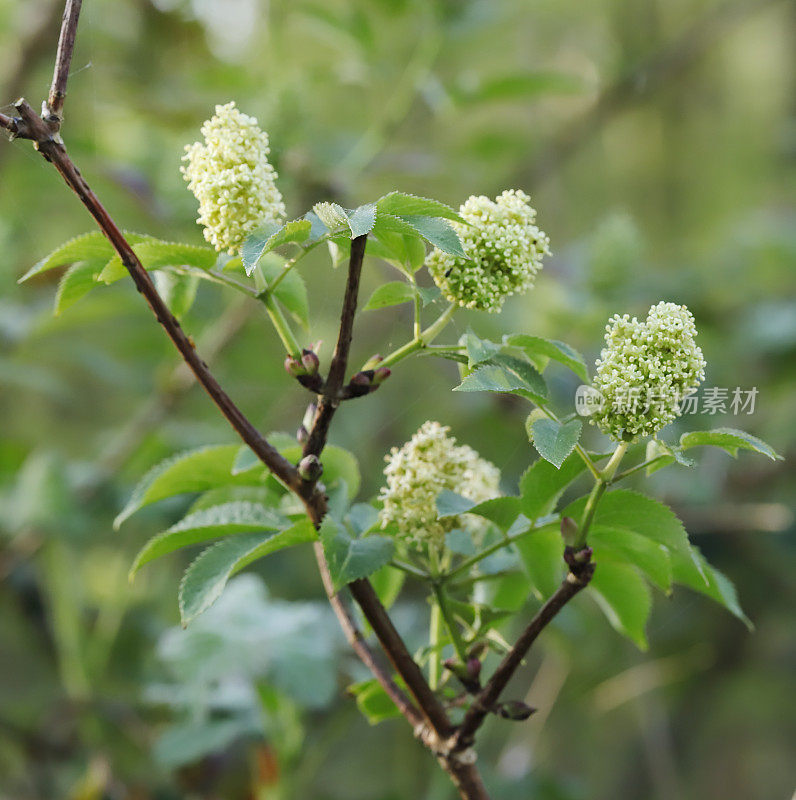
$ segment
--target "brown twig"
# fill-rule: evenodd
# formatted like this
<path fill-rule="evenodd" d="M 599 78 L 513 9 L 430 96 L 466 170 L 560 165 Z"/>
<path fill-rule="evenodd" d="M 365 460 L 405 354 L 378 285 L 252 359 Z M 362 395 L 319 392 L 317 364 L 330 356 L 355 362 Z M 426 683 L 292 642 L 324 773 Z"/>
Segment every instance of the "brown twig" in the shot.
<path fill-rule="evenodd" d="M 46 108 L 47 114 L 60 126 L 65 98 L 70 66 L 75 45 L 77 27 L 82 4 L 82 0 L 67 0 L 65 7 L 60 31 L 53 77 Z"/>
<path fill-rule="evenodd" d="M 199 382 L 241 438 L 258 456 L 271 471 L 292 490 L 301 484 L 296 468 L 279 453 L 256 429 L 223 389 L 197 352 L 193 343 L 160 297 L 152 280 L 132 248 L 69 157 L 64 146 L 48 124 L 38 115 L 26 101 L 21 99 L 15 105 L 19 113 L 19 122 L 13 121 L 17 131 L 26 138 L 32 138 L 38 151 L 54 165 L 67 184 L 81 200 L 111 243 L 130 274 L 138 290 L 144 297 L 158 320 Z"/>
<path fill-rule="evenodd" d="M 323 393 L 319 399 L 316 415 L 302 454 L 319 456 L 326 443 L 330 424 L 340 402 L 353 332 L 353 324 L 356 311 L 361 273 L 367 240 L 367 235 L 355 238 L 351 243 L 348 274 L 342 308 L 338 338 L 331 362 Z"/>
<path fill-rule="evenodd" d="M 548 599 L 536 614 L 475 699 L 465 715 L 463 722 L 456 731 L 454 750 L 471 746 L 475 733 L 498 701 L 502 692 L 522 662 L 529 649 L 544 629 L 572 598 L 588 585 L 595 568 L 591 560 L 591 551 L 587 548 L 574 555 L 570 553 L 565 554 L 569 565 L 569 571 L 557 590 Z"/>
<path fill-rule="evenodd" d="M 46 108 L 46 119 L 40 117 L 23 98 L 14 104 L 20 116 L 14 119 L 0 114 L 0 124 L 14 135 L 33 140 L 35 148 L 55 166 L 69 187 L 76 193 L 111 243 L 158 320 L 199 382 L 242 439 L 287 487 L 301 497 L 314 524 L 319 525 L 326 512 L 326 497 L 314 483 L 302 480 L 295 466 L 282 457 L 261 435 L 224 391 L 196 351 L 192 342 L 160 297 L 151 279 L 132 248 L 69 157 L 58 132 L 80 6 L 80 2 L 67 2 L 62 28 L 50 102 Z M 353 582 L 349 588 L 382 645 L 420 707 L 418 711 L 374 659 L 348 613 L 334 592 L 321 546 L 316 546 L 322 577 L 332 604 L 355 650 L 372 671 L 400 710 L 414 726 L 416 733 L 438 758 L 464 800 L 488 800 L 487 793 L 473 764 L 472 751 L 452 752 L 450 737 L 453 731 L 444 709 L 428 685 L 418 665 L 412 658 L 370 583 L 364 579 Z M 325 445 L 329 424 L 339 402 L 350 346 L 366 237 L 353 240 L 339 336 L 321 402 L 328 410 L 317 414 L 312 448 L 320 453 Z"/>

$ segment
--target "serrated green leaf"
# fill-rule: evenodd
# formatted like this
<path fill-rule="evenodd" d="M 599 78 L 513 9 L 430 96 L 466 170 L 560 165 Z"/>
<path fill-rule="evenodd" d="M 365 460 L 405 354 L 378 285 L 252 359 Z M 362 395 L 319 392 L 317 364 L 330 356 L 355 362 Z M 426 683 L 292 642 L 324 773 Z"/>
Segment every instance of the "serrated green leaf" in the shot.
<path fill-rule="evenodd" d="M 78 262 L 67 269 L 61 277 L 56 294 L 54 304 L 54 312 L 56 316 L 76 303 L 90 291 L 97 286 L 97 277 L 105 262 L 104 258 Z"/>
<path fill-rule="evenodd" d="M 223 540 L 205 549 L 187 569 L 179 586 L 179 605 L 182 624 L 186 626 L 197 616 L 209 608 L 221 594 L 228 580 L 235 574 L 255 561 L 278 550 L 314 540 L 318 537 L 310 521 L 305 518 L 286 529 L 261 533 L 240 534 Z"/>
<path fill-rule="evenodd" d="M 219 257 L 213 248 L 174 242 L 167 242 L 149 238 L 144 241 L 132 245 L 133 250 L 146 270 L 153 270 L 169 266 L 189 266 L 204 270 L 212 269 Z M 99 280 L 107 284 L 111 284 L 125 277 L 128 273 L 118 254 L 112 256 L 99 276 Z"/>
<path fill-rule="evenodd" d="M 375 310 L 408 302 L 414 300 L 415 294 L 413 287 L 402 281 L 397 281 L 384 284 L 378 287 L 369 298 L 363 310 Z"/>
<path fill-rule="evenodd" d="M 352 239 L 369 234 L 373 229 L 376 219 L 376 205 L 371 203 L 346 212 Z"/>
<path fill-rule="evenodd" d="M 692 552 L 689 557 L 678 553 L 672 553 L 671 557 L 674 581 L 702 594 L 708 597 L 721 605 L 745 624 L 749 630 L 754 630 L 754 625 L 741 608 L 735 588 L 731 581 L 720 571 L 708 563 L 697 547 L 692 546 Z M 694 565 L 695 560 L 698 564 L 698 568 Z"/>
<path fill-rule="evenodd" d="M 301 244 L 310 238 L 313 227 L 313 221 L 307 217 L 289 221 L 274 230 L 274 226 L 265 226 L 260 230 L 253 233 L 246 239 L 241 249 L 241 256 L 246 275 L 251 276 L 255 268 L 263 256 L 280 246 L 291 243 Z"/>
<path fill-rule="evenodd" d="M 417 291 L 422 300 L 422 304 L 424 308 L 431 303 L 437 300 L 441 295 L 441 291 L 438 287 L 434 286 L 432 287 L 417 287 Z"/>
<path fill-rule="evenodd" d="M 101 260 L 106 261 L 113 256 L 114 250 L 107 238 L 99 231 L 93 231 L 88 233 L 75 237 L 57 248 L 36 264 L 19 279 L 17 283 L 21 283 L 32 277 L 48 270 L 80 261 L 93 260 Z M 153 239 L 145 235 L 125 231 L 124 235 L 128 242 L 134 244 Z"/>
<path fill-rule="evenodd" d="M 520 514 L 520 503 L 517 497 L 498 497 L 476 503 L 454 492 L 447 490 L 442 490 L 436 499 L 436 503 L 440 518 L 454 517 L 464 513 L 471 513 L 489 520 L 493 522 L 503 530 L 508 530 Z"/>
<path fill-rule="evenodd" d="M 143 565 L 160 557 L 187 546 L 230 535 L 259 531 L 272 531 L 289 527 L 289 521 L 274 509 L 250 502 L 230 502 L 191 513 L 164 531 L 151 538 L 138 553 L 130 570 L 131 579 Z"/>
<path fill-rule="evenodd" d="M 669 507 L 652 498 L 630 490 L 619 489 L 606 493 L 598 504 L 593 520 L 593 525 L 616 529 L 629 530 L 665 546 L 671 551 L 682 553 L 690 557 L 691 549 L 686 532 L 681 522 Z M 582 497 L 567 506 L 561 514 L 580 521 L 587 498 Z"/>
<path fill-rule="evenodd" d="M 375 725 L 385 720 L 400 716 L 402 714 L 375 678 L 354 684 L 348 687 L 347 691 L 354 699 L 360 711 L 371 725 Z"/>
<path fill-rule="evenodd" d="M 684 433 L 680 439 L 680 448 L 684 450 L 701 446 L 715 446 L 725 450 L 732 456 L 736 458 L 739 449 L 754 451 L 765 455 L 773 460 L 782 460 L 782 456 L 775 451 L 772 447 L 759 438 L 740 430 L 722 427 L 708 431 L 701 431 Z"/>
<path fill-rule="evenodd" d="M 159 294 L 175 317 L 181 319 L 192 307 L 196 297 L 199 281 L 199 277 L 195 275 L 180 275 L 165 271 L 159 271 L 154 274 L 154 281 Z"/>
<path fill-rule="evenodd" d="M 525 572 L 533 585 L 535 595 L 541 599 L 545 599 L 554 593 L 564 576 L 565 567 L 563 559 L 564 543 L 557 524 L 543 527 L 517 539 L 515 545 Z"/>
<path fill-rule="evenodd" d="M 348 583 L 372 574 L 389 562 L 392 557 L 395 546 L 394 540 L 385 536 L 369 535 L 358 538 L 352 536 L 348 531 L 328 515 L 321 524 L 320 537 L 335 589 L 339 590 Z"/>
<path fill-rule="evenodd" d="M 673 576 L 670 556 L 667 548 L 647 538 L 626 529 L 613 529 L 597 525 L 592 527 L 589 533 L 589 542 L 594 550 L 594 559 L 597 564 L 602 564 L 605 560 L 626 564 L 638 568 L 650 581 L 667 594 L 671 591 L 672 580 Z"/>
<path fill-rule="evenodd" d="M 458 234 L 447 220 L 435 217 L 416 215 L 401 215 L 399 218 L 420 234 L 431 244 L 441 250 L 457 257 L 467 257 Z"/>
<path fill-rule="evenodd" d="M 455 210 L 447 205 L 438 201 L 401 192 L 393 191 L 379 199 L 376 204 L 378 211 L 396 216 L 409 215 L 421 215 L 431 217 L 443 218 L 463 223 L 465 222 Z"/>
<path fill-rule="evenodd" d="M 569 484 L 579 477 L 586 470 L 586 465 L 577 453 L 572 453 L 558 469 L 546 460 L 540 459 L 530 466 L 522 476 L 519 487 L 522 513 L 531 521 L 552 513 L 561 495 Z"/>
<path fill-rule="evenodd" d="M 497 354 L 487 363 L 478 367 L 459 384 L 453 391 L 484 391 L 516 393 L 538 402 L 544 402 L 547 398 L 547 388 L 543 378 L 531 364 L 506 354 Z"/>
<path fill-rule="evenodd" d="M 469 327 L 467 331 L 460 341 L 465 347 L 468 359 L 468 367 L 471 369 L 480 364 L 488 361 L 500 352 L 501 345 L 478 337 Z"/>
<path fill-rule="evenodd" d="M 505 344 L 523 349 L 532 361 L 537 357 L 541 356 L 545 358 L 555 360 L 571 369 L 585 383 L 589 383 L 588 371 L 583 357 L 573 348 L 563 342 L 545 339 L 540 337 L 523 334 L 514 334 L 503 337 Z"/>
<path fill-rule="evenodd" d="M 163 461 L 150 470 L 138 484 L 127 504 L 114 521 L 114 528 L 118 529 L 124 521 L 141 508 L 162 499 L 184 493 L 205 491 L 227 484 L 242 484 L 253 480 L 242 475 L 234 476 L 231 471 L 239 446 L 233 444 L 202 447 L 175 455 Z"/>
<path fill-rule="evenodd" d="M 645 628 L 651 611 L 652 601 L 650 592 L 646 583 L 633 567 L 614 563 L 604 562 L 598 564 L 589 585 L 588 590 L 596 600 L 611 624 L 616 630 L 629 638 L 642 650 L 648 649 Z"/>
<path fill-rule="evenodd" d="M 582 426 L 580 420 L 574 419 L 562 424 L 549 418 L 535 419 L 532 424 L 532 443 L 542 457 L 559 469 L 564 461 L 572 452 L 580 437 Z"/>

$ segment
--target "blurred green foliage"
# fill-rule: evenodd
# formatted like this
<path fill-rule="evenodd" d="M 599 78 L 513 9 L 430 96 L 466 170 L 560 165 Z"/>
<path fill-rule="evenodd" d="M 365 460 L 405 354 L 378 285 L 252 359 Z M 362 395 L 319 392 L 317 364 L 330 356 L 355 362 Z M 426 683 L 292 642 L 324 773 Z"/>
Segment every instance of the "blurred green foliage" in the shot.
<path fill-rule="evenodd" d="M 785 502 L 795 495 L 796 240 L 792 211 L 792 10 L 780 2 L 725 0 L 690 2 L 466 0 L 238 1 L 100 0 L 84 4 L 63 130 L 72 155 L 120 225 L 162 238 L 201 243 L 194 205 L 178 172 L 182 149 L 217 104 L 233 99 L 268 131 L 289 214 L 299 214 L 321 199 L 354 206 L 396 188 L 458 204 L 467 196 L 516 186 L 530 192 L 554 252 L 532 293 L 508 302 L 501 318 L 464 314 L 455 324 L 490 338 L 507 329 L 565 339 L 593 360 L 610 313 L 641 313 L 660 298 L 687 303 L 697 320 L 711 386 L 760 388 L 754 415 L 701 420 L 744 428 L 774 444 L 785 462 L 707 453 L 695 471 L 663 470 L 651 479 L 656 492 L 675 507 L 707 557 L 735 580 L 755 633 L 704 599 L 683 591 L 655 608 L 646 655 L 619 638 L 584 598 L 548 632 L 513 688 L 541 711 L 525 724 L 488 726 L 481 758 L 496 798 L 771 798 L 792 791 L 793 694 L 793 513 Z M 229 636 L 221 611 L 180 640 L 173 586 L 187 555 L 157 563 L 130 585 L 125 577 L 134 554 L 152 532 L 169 526 L 187 506 L 171 501 L 146 509 L 117 534 L 111 525 L 137 479 L 157 460 L 185 448 L 234 439 L 203 394 L 189 389 L 167 342 L 130 284 L 120 280 L 53 318 L 54 272 L 18 288 L 17 278 L 61 242 L 92 227 L 82 207 L 26 142 L 0 143 L 0 665 L 0 796 L 11 798 L 307 797 L 387 800 L 450 797 L 444 778 L 397 721 L 370 729 L 350 700 L 323 687 L 328 668 L 307 679 L 320 694 L 302 698 L 278 662 L 247 662 L 245 653 L 283 647 L 278 633 L 305 626 L 303 664 L 341 663 L 338 688 L 365 677 L 331 632 L 313 565 L 296 550 L 257 566 L 268 592 L 249 574 L 232 583 L 226 613 L 248 614 L 253 638 Z M 363 466 L 363 497 L 379 488 L 383 454 L 432 416 L 500 467 L 509 489 L 536 455 L 522 436 L 523 408 L 503 396 L 451 393 L 457 368 L 418 357 L 372 399 L 340 411 L 333 441 L 356 451 Z M 184 323 L 201 344 L 230 338 L 216 360 L 217 376 L 263 430 L 296 430 L 306 397 L 284 375 L 278 340 L 257 311 L 204 284 Z M 5 101 L 23 93 L 35 104 L 47 91 L 61 4 L 0 1 L 0 86 Z M 309 286 L 313 338 L 333 339 L 342 284 L 320 251 L 301 268 Z M 411 324 L 408 306 L 361 312 L 352 356 L 356 362 L 402 343 Z M 409 596 L 395 610 L 410 639 L 421 630 L 426 607 Z M 388 266 L 372 262 L 362 296 L 389 277 Z M 195 646 L 206 660 L 202 676 L 184 669 L 184 653 Z M 577 385 L 562 372 L 552 391 L 568 399 Z"/>

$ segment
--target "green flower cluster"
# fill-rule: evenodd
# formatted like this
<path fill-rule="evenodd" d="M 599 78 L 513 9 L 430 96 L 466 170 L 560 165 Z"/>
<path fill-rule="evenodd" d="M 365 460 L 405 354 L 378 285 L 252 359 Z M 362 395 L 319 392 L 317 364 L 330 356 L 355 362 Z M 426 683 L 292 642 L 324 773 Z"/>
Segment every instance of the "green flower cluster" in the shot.
<path fill-rule="evenodd" d="M 216 106 L 214 116 L 203 124 L 201 131 L 205 141 L 185 146 L 186 154 L 182 159 L 188 163 L 180 169 L 189 187 L 199 202 L 199 215 L 197 222 L 204 227 L 204 237 L 218 250 L 235 254 L 247 236 L 264 223 L 278 223 L 285 214 L 285 207 L 275 181 L 278 176 L 268 159 L 270 151 L 268 135 L 258 127 L 256 118 L 243 114 L 231 103 Z"/>
<path fill-rule="evenodd" d="M 705 359 L 695 340 L 697 333 L 693 316 L 685 306 L 661 301 L 650 308 L 645 322 L 634 317 L 614 315 L 606 326 L 605 347 L 595 365 L 597 369 L 593 385 L 602 397 L 602 406 L 590 419 L 615 440 L 629 442 L 654 434 L 678 416 L 680 403 L 685 396 L 695 390 L 704 378 Z"/>
<path fill-rule="evenodd" d="M 483 521 L 473 516 L 465 515 L 440 519 L 436 505 L 437 496 L 446 488 L 477 503 L 499 495 L 499 470 L 470 447 L 457 445 L 455 438 L 448 435 L 450 428 L 428 420 L 401 448 L 393 448 L 386 458 L 387 466 L 384 471 L 388 483 L 379 494 L 384 506 L 380 514 L 382 527 L 397 526 L 399 537 L 419 546 L 443 547 L 446 532 L 458 528 L 482 529 Z"/>
<path fill-rule="evenodd" d="M 435 282 L 448 300 L 464 307 L 499 312 L 507 296 L 527 291 L 532 286 L 536 275 L 542 266 L 542 257 L 550 253 L 548 236 L 535 225 L 536 211 L 529 205 L 529 196 L 519 190 L 506 190 L 494 202 L 485 196 L 472 196 L 459 208 L 459 215 L 469 224 L 453 223 L 467 257 L 456 257 L 435 248 L 427 257 L 426 264 Z"/>

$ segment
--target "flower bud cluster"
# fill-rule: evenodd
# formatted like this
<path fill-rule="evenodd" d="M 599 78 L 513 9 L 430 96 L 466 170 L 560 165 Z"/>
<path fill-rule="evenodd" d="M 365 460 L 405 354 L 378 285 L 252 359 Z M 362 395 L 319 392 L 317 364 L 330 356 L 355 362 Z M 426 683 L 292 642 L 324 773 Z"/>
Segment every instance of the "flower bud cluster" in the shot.
<path fill-rule="evenodd" d="M 532 287 L 536 275 L 542 266 L 542 257 L 550 253 L 548 236 L 535 225 L 536 212 L 529 204 L 530 197 L 520 190 L 506 190 L 493 201 L 485 196 L 472 196 L 459 208 L 459 214 L 468 224 L 452 223 L 461 240 L 466 257 L 457 257 L 436 248 L 427 255 L 426 264 L 435 282 L 447 299 L 463 307 L 498 312 L 508 296 L 526 291 Z"/>
<path fill-rule="evenodd" d="M 693 317 L 686 306 L 667 302 L 661 302 L 651 307 L 645 321 L 626 315 L 612 317 L 606 328 L 605 345 L 596 364 L 596 375 L 592 386 L 602 395 L 602 406 L 590 419 L 615 440 L 629 442 L 654 434 L 678 416 L 680 401 L 704 380 L 705 359 L 695 340 L 697 333 Z"/>
<path fill-rule="evenodd" d="M 455 438 L 448 435 L 449 428 L 429 420 L 400 448 L 393 448 L 386 458 L 387 466 L 384 471 L 388 483 L 379 494 L 384 506 L 380 514 L 382 527 L 395 525 L 401 538 L 418 546 L 443 547 L 446 533 L 455 528 L 468 528 L 475 531 L 483 530 L 483 520 L 470 515 L 439 518 L 436 501 L 441 491 L 450 490 L 478 503 L 499 495 L 499 469 L 482 458 L 470 447 L 457 445 Z"/>
<path fill-rule="evenodd" d="M 285 207 L 275 181 L 278 176 L 268 159 L 270 151 L 268 135 L 258 127 L 256 118 L 243 114 L 231 103 L 216 106 L 214 116 L 203 124 L 201 131 L 205 141 L 186 146 L 183 160 L 188 164 L 180 168 L 188 186 L 199 202 L 199 214 L 197 222 L 204 227 L 204 237 L 218 250 L 235 254 L 247 236 L 264 223 L 277 223 L 285 214 Z"/>

